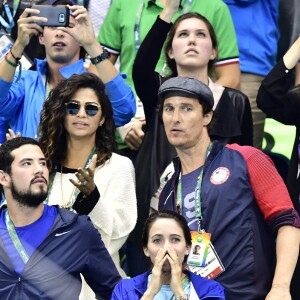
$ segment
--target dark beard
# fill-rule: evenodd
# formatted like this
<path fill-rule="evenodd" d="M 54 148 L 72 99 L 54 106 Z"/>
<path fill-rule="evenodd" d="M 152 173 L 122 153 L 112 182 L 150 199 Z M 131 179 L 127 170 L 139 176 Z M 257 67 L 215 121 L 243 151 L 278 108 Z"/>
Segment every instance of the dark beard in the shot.
<path fill-rule="evenodd" d="M 13 199 L 23 206 L 34 208 L 38 207 L 46 198 L 47 194 L 47 191 L 45 191 L 41 188 L 39 192 L 34 194 L 29 189 L 26 191 L 18 191 L 15 186 L 14 182 L 11 182 L 11 191 Z"/>

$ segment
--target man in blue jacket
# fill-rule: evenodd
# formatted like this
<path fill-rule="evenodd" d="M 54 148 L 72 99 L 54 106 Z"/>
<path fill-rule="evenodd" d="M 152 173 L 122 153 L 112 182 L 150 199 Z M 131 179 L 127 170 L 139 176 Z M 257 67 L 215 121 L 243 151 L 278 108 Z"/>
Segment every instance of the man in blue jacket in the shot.
<path fill-rule="evenodd" d="M 18 20 L 18 37 L 14 44 L 0 64 L 0 115 L 9 121 L 11 128 L 16 132 L 20 132 L 21 136 L 36 137 L 40 118 L 40 114 L 43 104 L 49 93 L 62 79 L 68 78 L 72 75 L 85 72 L 84 63 L 81 58 L 83 48 L 91 58 L 91 62 L 94 66 L 97 74 L 104 83 L 113 108 L 114 118 L 116 126 L 121 126 L 129 122 L 135 113 L 135 100 L 131 89 L 109 60 L 109 53 L 103 49 L 96 39 L 91 21 L 85 8 L 81 6 L 69 6 L 71 13 L 69 27 L 54 27 L 40 26 L 37 22 L 43 23 L 47 19 L 36 15 L 40 11 L 30 8 L 26 8 Z M 39 36 L 39 41 L 45 48 L 46 60 L 36 60 L 36 71 L 22 71 L 16 72 L 21 55 L 33 36 Z M 64 4 L 73 2 L 63 0 L 58 0 L 56 4 Z"/>
<path fill-rule="evenodd" d="M 291 299 L 289 287 L 299 253 L 300 237 L 300 219 L 292 203 L 282 179 L 271 162 L 260 150 L 250 146 L 224 145 L 210 140 L 208 129 L 212 118 L 213 96 L 207 85 L 195 79 L 183 77 L 175 77 L 162 84 L 158 95 L 162 98 L 162 116 L 167 138 L 176 149 L 178 157 L 174 162 L 175 173 L 165 186 L 160 197 L 159 210 L 176 210 L 185 217 L 192 231 L 205 231 L 211 234 L 211 241 L 225 270 L 215 279 L 224 286 L 227 300 L 260 300 Z M 275 248 L 275 236 L 277 236 Z"/>
<path fill-rule="evenodd" d="M 0 147 L 0 184 L 8 203 L 0 208 L 0 294 L 2 300 L 20 299 L 24 300 L 43 299 L 53 299 L 57 300 L 78 299 L 81 288 L 81 273 L 96 295 L 97 299 L 110 299 L 114 287 L 121 278 L 98 233 L 87 216 L 80 216 L 67 210 L 42 204 L 47 194 L 49 175 L 45 158 L 39 146 L 38 142 L 33 139 L 25 137 L 18 137 L 4 143 Z"/>

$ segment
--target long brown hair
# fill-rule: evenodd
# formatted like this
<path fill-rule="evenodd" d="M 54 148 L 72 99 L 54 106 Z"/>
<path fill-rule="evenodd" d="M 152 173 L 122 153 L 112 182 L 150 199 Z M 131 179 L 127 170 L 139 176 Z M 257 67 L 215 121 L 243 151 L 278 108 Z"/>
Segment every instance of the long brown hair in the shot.
<path fill-rule="evenodd" d="M 172 48 L 173 39 L 174 39 L 177 29 L 179 25 L 182 21 L 187 19 L 194 18 L 198 19 L 202 21 L 206 24 L 212 43 L 212 47 L 217 50 L 218 48 L 218 44 L 216 34 L 211 24 L 208 20 L 208 19 L 198 13 L 194 12 L 190 12 L 185 14 L 184 14 L 177 18 L 170 30 L 167 37 L 165 49 L 165 54 L 166 62 L 171 71 L 171 75 L 167 77 L 169 78 L 178 76 L 177 69 L 176 61 L 175 60 L 170 58 L 168 52 L 173 49 Z M 212 72 L 217 56 L 214 60 L 210 60 L 208 63 L 208 73 Z"/>
<path fill-rule="evenodd" d="M 101 106 L 102 116 L 105 120 L 102 126 L 97 128 L 96 135 L 96 140 L 95 144 L 96 148 L 96 152 L 98 156 L 97 161 L 97 166 L 101 165 L 111 157 L 112 152 L 116 151 L 116 145 L 114 136 L 115 132 L 115 127 L 113 119 L 113 114 L 111 104 L 108 97 L 105 93 L 105 86 L 98 76 L 91 73 L 85 73 L 80 75 L 76 74 L 67 79 L 62 81 L 50 92 L 48 97 L 44 104 L 41 114 L 39 131 L 41 148 L 45 155 L 50 169 L 56 164 L 62 164 L 66 158 L 67 152 L 67 133 L 64 124 L 66 113 L 65 103 L 69 102 L 77 90 L 81 88 L 91 88 L 95 93 Z"/>

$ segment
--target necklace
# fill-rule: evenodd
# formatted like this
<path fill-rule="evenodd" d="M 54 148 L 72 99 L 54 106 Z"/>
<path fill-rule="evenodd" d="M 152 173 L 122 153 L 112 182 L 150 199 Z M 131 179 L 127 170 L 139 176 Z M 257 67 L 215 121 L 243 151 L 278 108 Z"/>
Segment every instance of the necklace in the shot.
<path fill-rule="evenodd" d="M 64 206 L 64 201 L 63 184 L 63 179 L 62 181 L 63 173 L 63 167 L 61 164 L 60 174 L 61 172 L 60 176 L 61 194 L 61 198 L 62 204 L 60 206 L 61 208 L 65 208 L 66 209 L 71 210 L 71 208 L 73 204 L 74 203 L 76 198 L 75 197 L 75 191 L 76 187 L 74 186 L 70 196 L 66 204 Z M 76 196 L 77 198 L 77 195 Z"/>

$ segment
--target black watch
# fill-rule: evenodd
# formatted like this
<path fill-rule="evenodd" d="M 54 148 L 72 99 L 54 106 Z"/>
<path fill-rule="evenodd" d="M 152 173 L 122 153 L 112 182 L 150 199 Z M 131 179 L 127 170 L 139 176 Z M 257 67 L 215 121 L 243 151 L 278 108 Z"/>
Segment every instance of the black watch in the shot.
<path fill-rule="evenodd" d="M 101 62 L 106 59 L 109 59 L 111 55 L 110 54 L 106 48 L 102 47 L 103 51 L 103 53 L 93 58 L 90 58 L 91 63 L 94 65 L 95 65 Z"/>

